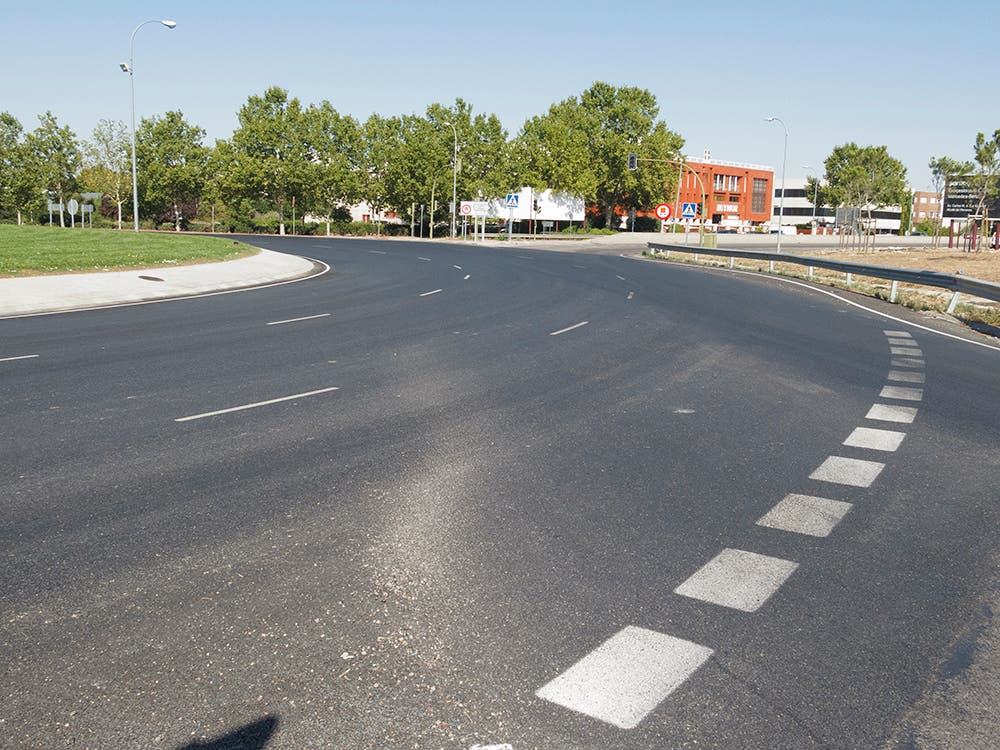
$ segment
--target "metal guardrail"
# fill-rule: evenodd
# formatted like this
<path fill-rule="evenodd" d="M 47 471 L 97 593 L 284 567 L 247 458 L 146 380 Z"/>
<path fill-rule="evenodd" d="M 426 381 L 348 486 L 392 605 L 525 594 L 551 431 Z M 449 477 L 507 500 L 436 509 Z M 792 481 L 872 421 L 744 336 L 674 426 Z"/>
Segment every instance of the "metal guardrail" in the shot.
<path fill-rule="evenodd" d="M 811 272 L 814 267 L 846 273 L 849 285 L 854 274 L 893 281 L 889 300 L 895 302 L 899 282 L 944 288 L 954 292 L 948 307 L 948 313 L 953 312 L 960 294 L 1000 301 L 1000 284 L 955 274 L 948 274 L 930 271 L 919 271 L 793 255 L 732 249 L 723 249 L 649 242 L 647 246 L 650 250 L 683 252 L 689 254 L 701 254 L 731 258 L 729 267 L 733 267 L 733 259 L 738 258 L 797 264 L 809 267 Z"/>

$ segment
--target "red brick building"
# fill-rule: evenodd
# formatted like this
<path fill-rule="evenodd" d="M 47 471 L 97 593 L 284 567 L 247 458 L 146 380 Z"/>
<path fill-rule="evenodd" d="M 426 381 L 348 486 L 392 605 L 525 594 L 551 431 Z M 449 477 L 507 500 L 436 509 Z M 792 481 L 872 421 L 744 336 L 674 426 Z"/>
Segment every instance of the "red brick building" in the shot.
<path fill-rule="evenodd" d="M 685 220 L 682 216 L 683 203 L 702 203 L 702 183 L 705 191 L 705 221 L 716 228 L 750 231 L 753 227 L 770 224 L 774 189 L 774 172 L 772 167 L 744 163 L 714 160 L 707 154 L 700 160 L 688 159 L 686 163 L 691 169 L 685 169 L 680 191 L 680 206 L 671 206 L 674 210 L 673 216 L 684 222 L 697 223 L 696 220 Z M 701 178 L 701 183 L 692 173 L 692 169 Z"/>

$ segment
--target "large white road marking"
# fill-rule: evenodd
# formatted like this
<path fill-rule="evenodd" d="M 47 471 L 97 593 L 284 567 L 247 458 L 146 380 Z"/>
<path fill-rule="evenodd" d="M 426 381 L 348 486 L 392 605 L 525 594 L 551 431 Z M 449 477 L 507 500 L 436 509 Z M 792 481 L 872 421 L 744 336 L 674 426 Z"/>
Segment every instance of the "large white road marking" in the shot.
<path fill-rule="evenodd" d="M 910 372 L 899 370 L 890 370 L 887 378 L 889 381 L 902 382 L 921 384 L 925 383 L 926 379 L 924 374 L 919 372 Z"/>
<path fill-rule="evenodd" d="M 900 400 L 921 401 L 923 398 L 923 389 L 917 388 L 894 386 L 885 386 L 880 393 L 880 397 Z"/>
<path fill-rule="evenodd" d="M 713 650 L 689 641 L 630 625 L 617 633 L 560 675 L 538 690 L 535 696 L 623 729 L 632 729 L 711 657 Z"/>
<path fill-rule="evenodd" d="M 827 537 L 852 507 L 851 503 L 811 496 L 790 493 L 755 524 L 760 526 L 817 537 Z"/>
<path fill-rule="evenodd" d="M 913 422 L 917 413 L 917 409 L 912 407 L 907 407 L 884 404 L 874 404 L 865 417 L 868 419 L 908 424 Z"/>
<path fill-rule="evenodd" d="M 320 314 L 284 320 L 270 322 L 265 325 L 272 326 L 304 321 L 328 317 L 332 314 L 330 313 L 323 313 L 325 314 Z"/>
<path fill-rule="evenodd" d="M 674 590 L 676 594 L 747 612 L 753 612 L 759 609 L 799 566 L 796 562 L 736 549 L 726 548 Z"/>
<path fill-rule="evenodd" d="M 434 290 L 423 293 L 422 293 L 418 296 L 422 297 L 425 297 L 437 294 L 442 292 L 444 290 L 439 288 L 439 289 Z"/>
<path fill-rule="evenodd" d="M 838 456 L 830 456 L 810 475 L 810 479 L 862 488 L 866 488 L 870 486 L 886 466 L 882 463 Z"/>
<path fill-rule="evenodd" d="M 264 401 L 219 410 L 175 419 L 176 422 L 185 422 L 215 416 L 259 407 L 292 400 L 309 397 L 320 394 L 339 390 L 339 386 L 326 388 L 292 395 Z"/>
<path fill-rule="evenodd" d="M 895 452 L 905 437 L 905 433 L 893 431 L 860 427 L 855 429 L 842 445 L 887 452 Z"/>
<path fill-rule="evenodd" d="M 0 358 L 0 362 L 5 362 L 23 360 L 37 358 L 40 356 L 38 355 L 23 355 L 19 356 L 14 356 L 10 357 Z"/>

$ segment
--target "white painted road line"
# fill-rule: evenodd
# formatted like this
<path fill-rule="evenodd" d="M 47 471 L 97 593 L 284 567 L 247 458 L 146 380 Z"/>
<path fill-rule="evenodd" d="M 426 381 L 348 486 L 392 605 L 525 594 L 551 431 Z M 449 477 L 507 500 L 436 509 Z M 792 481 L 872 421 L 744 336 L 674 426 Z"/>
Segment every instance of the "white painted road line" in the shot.
<path fill-rule="evenodd" d="M 760 526 L 817 537 L 827 537 L 852 507 L 851 503 L 811 496 L 790 493 L 755 524 Z"/>
<path fill-rule="evenodd" d="M 622 281 L 625 281 L 626 279 L 626 278 L 620 275 L 616 275 L 616 278 Z"/>
<path fill-rule="evenodd" d="M 925 383 L 925 374 L 918 372 L 911 372 L 896 370 L 890 370 L 887 380 L 901 382 L 916 383 L 921 384 Z"/>
<path fill-rule="evenodd" d="M 555 331 L 548 334 L 551 336 L 556 336 L 576 329 L 584 326 L 588 325 L 589 321 L 584 321 L 579 323 L 560 330 Z"/>
<path fill-rule="evenodd" d="M 472 277 L 471 276 L 470 274 L 466 274 L 463 279 L 463 280 L 467 280 Z"/>
<path fill-rule="evenodd" d="M 627 300 L 631 300 L 633 299 L 635 294 L 634 291 L 630 291 L 627 296 Z"/>
<path fill-rule="evenodd" d="M 880 393 L 880 397 L 885 398 L 914 401 L 921 401 L 923 398 L 923 389 L 897 386 L 885 386 Z"/>
<path fill-rule="evenodd" d="M 680 686 L 712 656 L 714 650 L 692 642 L 630 625 L 614 635 L 567 670 L 538 690 L 535 695 L 540 698 L 623 729 L 633 729 L 668 696 Z"/>
<path fill-rule="evenodd" d="M 866 416 L 867 419 L 909 424 L 913 422 L 917 413 L 917 409 L 913 407 L 907 407 L 884 404 L 874 404 Z"/>
<path fill-rule="evenodd" d="M 339 387 L 330 387 L 317 390 L 245 405 L 234 407 L 224 409 L 175 419 L 174 422 L 184 422 L 255 408 L 273 404 L 312 396 L 333 391 L 339 390 Z"/>
<path fill-rule="evenodd" d="M 923 353 L 921 349 L 912 347 L 890 347 L 891 354 L 898 355 L 918 357 L 922 357 Z"/>
<path fill-rule="evenodd" d="M 884 330 L 883 332 L 886 336 L 893 337 L 901 337 L 912 338 L 912 334 L 908 331 L 890 330 Z"/>
<path fill-rule="evenodd" d="M 866 488 L 870 486 L 885 467 L 883 463 L 837 456 L 829 456 L 809 477 L 810 479 L 862 488 Z"/>
<path fill-rule="evenodd" d="M 889 338 L 888 343 L 892 346 L 913 346 L 915 342 L 912 338 Z"/>
<path fill-rule="evenodd" d="M 2 358 L 0 358 L 0 362 L 16 361 L 30 359 L 39 357 L 39 355 L 20 355 L 22 356 L 17 356 Z"/>
<path fill-rule="evenodd" d="M 461 266 L 453 264 L 453 268 L 457 269 L 458 270 L 463 270 Z"/>
<path fill-rule="evenodd" d="M 419 295 L 421 297 L 425 297 L 440 293 L 444 290 L 441 289 L 438 289 L 426 292 Z"/>
<path fill-rule="evenodd" d="M 924 359 L 908 358 L 893 358 L 891 361 L 891 366 L 896 367 L 901 367 L 920 368 L 924 367 L 926 363 Z"/>
<path fill-rule="evenodd" d="M 367 252 L 374 254 L 383 254 L 383 255 L 387 254 L 386 251 L 374 250 L 370 250 Z"/>
<path fill-rule="evenodd" d="M 887 452 L 895 452 L 905 437 L 905 433 L 893 431 L 860 427 L 855 429 L 842 445 Z"/>
<path fill-rule="evenodd" d="M 418 256 L 418 260 L 422 261 L 429 262 L 432 260 L 429 258 Z"/>
<path fill-rule="evenodd" d="M 265 325 L 272 326 L 310 320 L 328 317 L 332 314 L 330 313 L 323 314 L 320 314 L 292 319 L 270 322 Z"/>
<path fill-rule="evenodd" d="M 760 608 L 775 591 L 782 585 L 798 566 L 795 562 L 736 549 L 726 548 L 673 591 L 677 594 L 751 613 Z"/>

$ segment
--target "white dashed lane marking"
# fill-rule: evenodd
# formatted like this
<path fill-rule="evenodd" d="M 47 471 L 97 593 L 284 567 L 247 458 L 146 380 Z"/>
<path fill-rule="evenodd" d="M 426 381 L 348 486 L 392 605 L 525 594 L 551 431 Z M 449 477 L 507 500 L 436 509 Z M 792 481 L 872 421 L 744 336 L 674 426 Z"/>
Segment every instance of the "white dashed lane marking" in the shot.
<path fill-rule="evenodd" d="M 760 608 L 775 591 L 782 585 L 798 566 L 795 562 L 741 550 L 726 548 L 673 591 L 677 594 L 751 613 Z"/>
<path fill-rule="evenodd" d="M 808 477 L 815 480 L 863 488 L 869 487 L 885 467 L 883 463 L 838 456 L 830 456 Z"/>
<path fill-rule="evenodd" d="M 897 386 L 884 386 L 879 397 L 902 400 L 919 401 L 923 400 L 923 389 Z"/>
<path fill-rule="evenodd" d="M 888 375 L 888 380 L 898 382 L 904 382 L 921 384 L 925 383 L 925 374 L 918 372 L 910 372 L 898 370 L 891 370 Z"/>
<path fill-rule="evenodd" d="M 442 292 L 444 290 L 440 289 L 435 289 L 437 290 L 434 290 L 422 293 L 418 296 L 422 297 L 425 297 L 437 294 Z"/>
<path fill-rule="evenodd" d="M 888 343 L 893 346 L 912 346 L 914 343 L 912 338 L 889 338 Z"/>
<path fill-rule="evenodd" d="M 339 387 L 329 387 L 323 389 L 282 397 L 260 402 L 253 403 L 175 419 L 176 422 L 185 422 L 220 415 L 270 405 L 282 402 L 304 398 L 316 395 L 339 390 Z"/>
<path fill-rule="evenodd" d="M 38 355 L 22 355 L 18 356 L 14 356 L 10 357 L 0 358 L 0 362 L 5 362 L 23 360 L 31 359 L 40 357 Z"/>
<path fill-rule="evenodd" d="M 817 537 L 827 537 L 851 508 L 853 504 L 824 498 L 797 494 L 789 494 L 756 523 L 760 526 Z"/>
<path fill-rule="evenodd" d="M 430 258 L 418 256 L 418 260 L 427 262 L 431 262 L 431 260 Z"/>
<path fill-rule="evenodd" d="M 328 317 L 332 314 L 330 313 L 324 313 L 315 315 L 284 320 L 270 322 L 265 325 L 272 326 L 304 321 Z"/>
<path fill-rule="evenodd" d="M 917 357 L 922 357 L 923 353 L 921 349 L 913 347 L 890 347 L 890 354 Z"/>
<path fill-rule="evenodd" d="M 889 452 L 893 452 L 897 450 L 905 437 L 905 433 L 893 431 L 860 427 L 855 429 L 843 443 L 846 446 Z"/>
<path fill-rule="evenodd" d="M 369 250 L 369 253 L 376 254 L 380 254 L 384 255 L 387 254 L 386 251 L 374 250 Z"/>
<path fill-rule="evenodd" d="M 894 367 L 900 367 L 921 368 L 925 366 L 925 359 L 905 358 L 893 358 L 890 363 Z"/>
<path fill-rule="evenodd" d="M 549 336 L 556 336 L 576 329 L 584 326 L 588 325 L 589 321 L 583 321 L 581 322 L 563 329 L 558 330 L 550 333 Z"/>
<path fill-rule="evenodd" d="M 886 336 L 893 337 L 899 337 L 912 338 L 912 334 L 908 331 L 884 330 L 883 332 Z"/>
<path fill-rule="evenodd" d="M 711 657 L 713 650 L 689 641 L 630 625 L 617 633 L 560 675 L 538 690 L 535 696 L 623 729 L 632 729 Z"/>
<path fill-rule="evenodd" d="M 917 409 L 913 407 L 907 407 L 884 404 L 875 404 L 869 411 L 866 417 L 868 419 L 908 424 L 913 422 L 917 413 Z"/>

